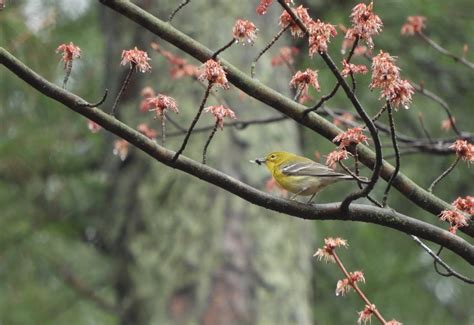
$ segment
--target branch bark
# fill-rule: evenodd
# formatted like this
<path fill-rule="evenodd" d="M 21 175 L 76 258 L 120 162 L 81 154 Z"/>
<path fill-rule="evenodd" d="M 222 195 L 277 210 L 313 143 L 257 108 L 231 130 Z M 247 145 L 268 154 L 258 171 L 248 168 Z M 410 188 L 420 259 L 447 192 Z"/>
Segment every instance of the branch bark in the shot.
<path fill-rule="evenodd" d="M 4 49 L 0 47 L 0 63 L 28 84 L 44 95 L 61 103 L 67 107 L 99 124 L 105 129 L 126 140 L 156 160 L 172 168 L 180 170 L 204 181 L 215 185 L 253 204 L 298 218 L 312 220 L 340 220 L 359 221 L 377 224 L 395 229 L 408 234 L 415 235 L 443 246 L 457 254 L 469 263 L 474 266 L 474 246 L 461 238 L 430 224 L 399 213 L 393 210 L 358 204 L 351 204 L 347 213 L 342 214 L 339 208 L 341 202 L 328 204 L 310 205 L 278 198 L 258 190 L 215 169 L 197 162 L 181 155 L 177 160 L 173 161 L 174 152 L 165 148 L 96 107 L 90 107 L 90 103 L 78 96 L 51 83 L 26 66 Z"/>

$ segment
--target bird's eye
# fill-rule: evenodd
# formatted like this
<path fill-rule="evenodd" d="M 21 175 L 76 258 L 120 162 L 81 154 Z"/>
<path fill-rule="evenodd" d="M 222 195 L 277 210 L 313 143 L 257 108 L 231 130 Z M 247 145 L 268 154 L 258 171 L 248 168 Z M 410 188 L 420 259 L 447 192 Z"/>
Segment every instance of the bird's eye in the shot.
<path fill-rule="evenodd" d="M 272 154 L 270 157 L 270 159 L 275 159 L 276 157 L 276 155 Z"/>

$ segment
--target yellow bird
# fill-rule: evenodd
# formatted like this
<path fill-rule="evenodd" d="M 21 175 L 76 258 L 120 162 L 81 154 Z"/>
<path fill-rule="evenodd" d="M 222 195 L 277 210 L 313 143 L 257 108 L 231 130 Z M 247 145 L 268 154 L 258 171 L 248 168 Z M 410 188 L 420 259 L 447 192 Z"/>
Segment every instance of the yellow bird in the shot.
<path fill-rule="evenodd" d="M 299 195 L 304 196 L 311 196 L 308 202 L 309 204 L 316 194 L 326 186 L 342 180 L 355 180 L 353 176 L 337 172 L 330 168 L 305 157 L 300 156 L 287 152 L 280 151 L 270 153 L 264 158 L 257 158 L 253 162 L 259 165 L 265 164 L 278 184 L 286 190 L 294 194 L 291 198 L 292 199 Z"/>

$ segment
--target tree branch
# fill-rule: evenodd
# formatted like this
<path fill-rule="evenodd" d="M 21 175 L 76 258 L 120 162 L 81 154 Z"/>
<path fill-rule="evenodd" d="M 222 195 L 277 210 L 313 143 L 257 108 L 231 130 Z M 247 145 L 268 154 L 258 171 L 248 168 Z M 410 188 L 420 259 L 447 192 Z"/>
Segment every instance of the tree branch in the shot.
<path fill-rule="evenodd" d="M 88 107 L 89 103 L 80 97 L 67 91 L 48 81 L 29 68 L 4 49 L 0 47 L 0 62 L 12 72 L 41 93 L 61 103 L 67 107 L 97 123 L 110 132 L 124 139 L 158 161 L 172 168 L 180 170 L 204 181 L 215 185 L 253 204 L 257 205 L 298 218 L 313 220 L 342 220 L 359 221 L 377 224 L 388 227 L 423 238 L 443 246 L 460 256 L 474 266 L 474 246 L 463 239 L 435 226 L 399 213 L 393 210 L 358 204 L 352 204 L 344 215 L 339 208 L 340 203 L 309 205 L 276 197 L 258 190 L 217 170 L 183 156 L 173 161 L 174 152 L 165 148 L 96 107 Z"/>
<path fill-rule="evenodd" d="M 303 113 L 307 107 L 297 103 L 259 82 L 251 78 L 222 58 L 221 63 L 225 68 L 229 82 L 249 95 L 279 111 L 301 124 L 315 131 L 330 141 L 342 131 L 333 124 L 316 114 L 309 116 Z M 208 48 L 178 30 L 169 24 L 155 17 L 131 2 L 122 0 L 98 0 L 100 2 L 135 22 L 203 63 L 212 57 L 213 52 Z M 412 202 L 437 217 L 441 211 L 450 208 L 449 204 L 419 186 L 402 173 L 399 173 L 394 181 L 393 186 Z M 369 168 L 373 168 L 376 160 L 375 153 L 365 146 L 358 144 L 358 150 L 360 161 Z M 395 168 L 384 160 L 380 174 L 385 180 L 389 180 Z M 474 238 L 474 226 L 462 228 L 462 231 Z"/>

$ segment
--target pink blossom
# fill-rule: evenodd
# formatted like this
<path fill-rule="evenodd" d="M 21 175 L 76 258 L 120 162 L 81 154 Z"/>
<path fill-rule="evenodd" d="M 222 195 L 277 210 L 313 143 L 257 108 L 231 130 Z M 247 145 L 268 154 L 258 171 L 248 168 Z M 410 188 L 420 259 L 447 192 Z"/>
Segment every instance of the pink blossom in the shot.
<path fill-rule="evenodd" d="M 134 49 L 122 51 L 122 58 L 121 65 L 132 64 L 130 65 L 143 73 L 151 70 L 151 67 L 148 61 L 151 60 L 146 52 L 140 50 L 135 47 L 134 48 Z"/>
<path fill-rule="evenodd" d="M 208 112 L 213 114 L 216 120 L 218 127 L 222 130 L 224 126 L 224 118 L 236 119 L 236 115 L 235 114 L 231 109 L 221 105 L 218 106 L 210 106 L 204 109 L 204 112 Z"/>

